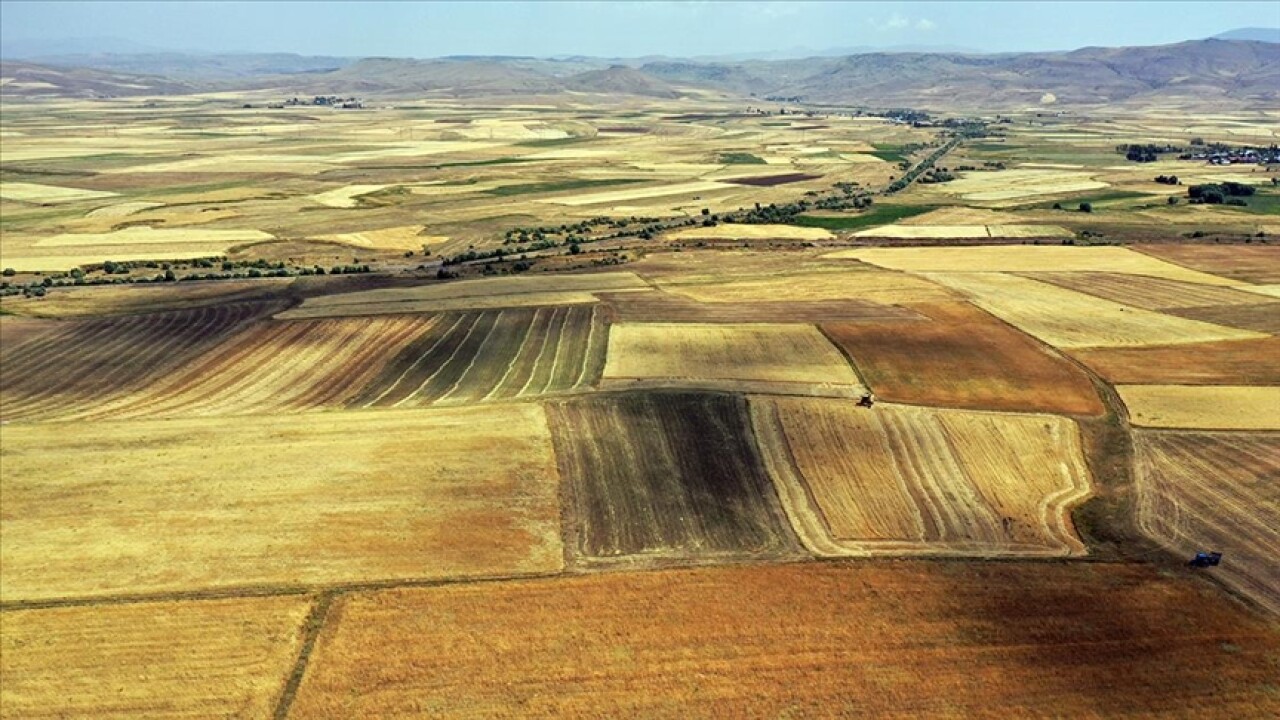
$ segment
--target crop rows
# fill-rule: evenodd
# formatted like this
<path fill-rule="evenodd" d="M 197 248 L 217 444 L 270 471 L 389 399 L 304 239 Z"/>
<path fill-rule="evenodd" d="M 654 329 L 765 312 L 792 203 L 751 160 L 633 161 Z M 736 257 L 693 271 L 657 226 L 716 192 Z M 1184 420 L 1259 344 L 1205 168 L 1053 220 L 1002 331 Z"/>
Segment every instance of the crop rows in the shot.
<path fill-rule="evenodd" d="M 130 391 L 142 389 L 178 370 L 205 351 L 215 351 L 255 318 L 271 311 L 275 306 L 266 304 L 236 303 L 179 311 L 84 321 L 69 321 L 4 350 L 0 387 L 3 398 L 1 414 L 6 421 L 55 417 L 79 411 Z"/>
<path fill-rule="evenodd" d="M 1276 558 L 1280 557 L 1280 437 L 1273 434 L 1166 432 L 1142 432 L 1138 434 L 1137 517 L 1140 529 L 1151 538 L 1187 558 L 1199 550 L 1224 552 L 1223 564 L 1211 571 L 1228 585 L 1272 611 L 1280 613 L 1280 577 L 1276 573 Z"/>
<path fill-rule="evenodd" d="M 1074 423 L 1058 417 L 929 410 L 920 408 L 879 406 L 869 411 L 848 401 L 789 398 L 753 399 L 752 414 L 764 457 L 797 533 L 811 550 L 822 555 L 913 554 L 991 555 L 1076 555 L 1084 552 L 1067 515 L 1068 508 L 1088 494 L 1089 487 Z"/>

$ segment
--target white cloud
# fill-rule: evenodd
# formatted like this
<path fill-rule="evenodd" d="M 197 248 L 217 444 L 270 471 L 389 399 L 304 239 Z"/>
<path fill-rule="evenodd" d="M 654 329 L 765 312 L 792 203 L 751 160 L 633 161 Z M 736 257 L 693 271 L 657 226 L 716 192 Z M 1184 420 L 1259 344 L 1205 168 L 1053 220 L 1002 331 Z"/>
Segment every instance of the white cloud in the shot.
<path fill-rule="evenodd" d="M 916 28 L 921 31 L 930 31 L 936 28 L 936 23 L 926 18 L 923 18 L 916 22 Z"/>

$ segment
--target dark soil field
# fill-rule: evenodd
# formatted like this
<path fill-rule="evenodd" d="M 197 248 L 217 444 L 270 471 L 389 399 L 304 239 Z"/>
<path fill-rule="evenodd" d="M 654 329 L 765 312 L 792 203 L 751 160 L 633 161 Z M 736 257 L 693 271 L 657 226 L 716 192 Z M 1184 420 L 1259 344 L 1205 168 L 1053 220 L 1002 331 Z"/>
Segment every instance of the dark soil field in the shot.
<path fill-rule="evenodd" d="M 1104 410 L 1087 375 L 1051 350 L 974 306 L 960 303 L 935 303 L 911 306 L 933 321 L 908 323 L 834 323 L 823 325 L 824 332 L 851 358 L 874 393 L 882 399 L 898 402 L 958 408 L 1062 413 L 1076 415 L 1099 415 Z"/>
<path fill-rule="evenodd" d="M 780 506 L 773 486 L 762 467 L 742 398 L 718 393 L 616 393 L 548 403 L 547 407 L 562 477 L 572 487 L 576 542 L 569 543 L 585 562 L 677 558 L 769 557 L 793 553 L 798 546 Z"/>
<path fill-rule="evenodd" d="M 770 187 L 804 181 L 817 179 L 821 176 L 798 173 L 789 173 L 776 175 L 741 178 L 726 179 L 725 182 L 740 185 L 756 187 Z"/>
<path fill-rule="evenodd" d="M 397 590 L 339 598 L 330 612 L 289 715 L 296 718 L 439 716 L 460 717 L 641 717 L 648 718 L 861 717 L 1119 718 L 1178 717 L 1259 718 L 1280 714 L 1280 634 L 1273 625 L 1229 603 L 1206 585 L 1184 577 L 1161 576 L 1148 566 L 1112 564 L 898 562 L 881 565 L 832 563 L 597 574 L 583 577 Z"/>

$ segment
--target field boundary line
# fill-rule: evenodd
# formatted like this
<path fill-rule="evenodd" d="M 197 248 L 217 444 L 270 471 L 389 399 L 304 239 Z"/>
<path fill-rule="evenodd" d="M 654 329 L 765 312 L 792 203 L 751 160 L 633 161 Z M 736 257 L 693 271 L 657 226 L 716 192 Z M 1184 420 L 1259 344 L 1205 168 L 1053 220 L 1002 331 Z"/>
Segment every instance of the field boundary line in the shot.
<path fill-rule="evenodd" d="M 318 637 L 326 622 L 337 592 L 326 592 L 316 599 L 302 627 L 303 641 L 294 664 L 282 690 L 273 712 L 273 720 L 283 720 L 288 717 L 290 709 L 303 678 Z"/>

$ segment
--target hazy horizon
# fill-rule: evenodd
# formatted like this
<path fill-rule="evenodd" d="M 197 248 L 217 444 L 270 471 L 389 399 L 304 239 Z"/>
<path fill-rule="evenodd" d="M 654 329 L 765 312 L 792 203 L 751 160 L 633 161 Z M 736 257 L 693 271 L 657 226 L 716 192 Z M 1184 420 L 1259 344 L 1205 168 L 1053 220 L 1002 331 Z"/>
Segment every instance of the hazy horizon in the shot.
<path fill-rule="evenodd" d="M 113 39 L 132 50 L 225 53 L 280 52 L 306 55 L 424 57 L 467 55 L 636 57 L 658 55 L 684 57 L 813 51 L 852 47 L 903 47 L 958 48 L 987 53 L 1066 50 L 1087 46 L 1156 45 L 1206 37 L 1237 28 L 1280 24 L 1274 4 L 1259 2 L 1187 3 L 1173 2 L 956 2 L 916 3 L 790 2 L 438 2 L 434 3 L 262 2 L 22 2 L 0 1 L 0 43 L 6 56 L 32 55 L 14 48 L 54 48 L 78 39 Z"/>

